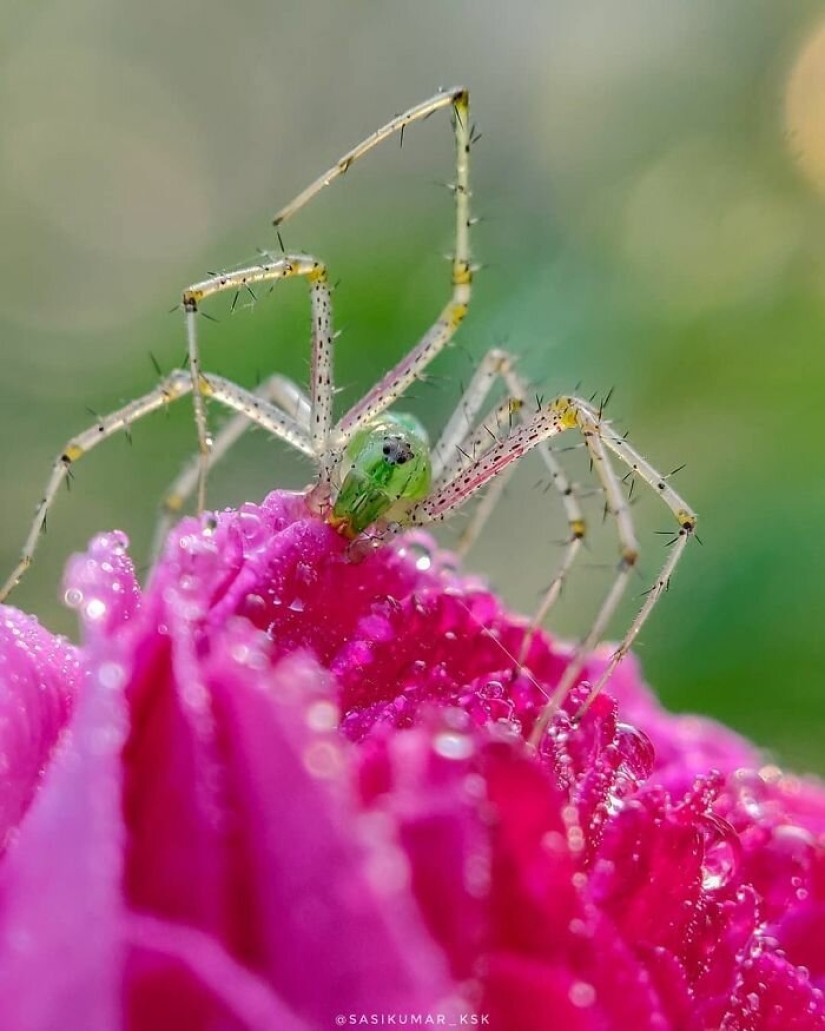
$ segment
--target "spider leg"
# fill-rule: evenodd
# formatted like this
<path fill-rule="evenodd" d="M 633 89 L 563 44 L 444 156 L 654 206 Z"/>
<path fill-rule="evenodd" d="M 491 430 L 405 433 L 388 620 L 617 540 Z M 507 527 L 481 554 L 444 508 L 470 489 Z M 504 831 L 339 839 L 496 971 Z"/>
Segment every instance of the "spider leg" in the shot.
<path fill-rule="evenodd" d="M 197 385 L 202 374 L 197 334 L 197 319 L 200 306 L 204 299 L 219 292 L 249 289 L 256 284 L 298 276 L 305 277 L 309 283 L 312 324 L 312 346 L 310 396 L 310 432 L 313 454 L 320 457 L 328 453 L 334 391 L 332 368 L 332 352 L 334 337 L 332 326 L 332 306 L 327 270 L 323 263 L 307 255 L 288 254 L 274 260 L 217 275 L 187 288 L 183 294 L 182 305 L 186 318 L 189 365 L 193 388 L 192 393 L 199 449 L 198 511 L 202 511 L 205 503 L 206 480 L 212 443 L 208 431 L 204 398 Z"/>
<path fill-rule="evenodd" d="M 433 451 L 433 474 L 436 488 L 453 478 L 494 440 L 512 430 L 514 422 L 525 424 L 530 420 L 527 407 L 529 393 L 526 382 L 515 372 L 515 357 L 502 349 L 492 349 L 483 358 Z M 586 526 L 578 496 L 578 488 L 570 481 L 548 443 L 540 444 L 540 454 L 550 474 L 552 485 L 561 498 L 569 528 L 569 535 L 558 569 L 545 593 L 534 619 L 534 625 L 540 624 L 556 601 L 585 538 Z M 510 463 L 489 484 L 468 525 L 461 534 L 456 551 L 463 556 L 474 543 L 499 500 L 515 467 Z M 511 397 L 490 412 L 477 427 L 473 425 L 488 394 L 498 379 L 503 381 Z"/>
<path fill-rule="evenodd" d="M 296 424 L 290 429 L 296 440 L 303 439 L 305 452 L 312 447 L 308 429 L 311 424 L 311 405 L 309 400 L 294 382 L 276 373 L 263 382 L 254 392 L 254 396 L 271 402 L 285 413 Z M 151 554 L 156 558 L 171 527 L 182 511 L 187 501 L 197 489 L 200 473 L 200 460 L 197 456 L 187 464 L 165 493 L 162 499 Z M 210 469 L 225 456 L 253 424 L 246 413 L 240 412 L 226 422 L 214 438 L 208 460 Z"/>
<path fill-rule="evenodd" d="M 277 227 L 289 220 L 321 191 L 347 172 L 354 163 L 397 132 L 402 132 L 410 124 L 427 118 L 438 110 L 452 105 L 457 108 L 463 103 L 466 109 L 468 91 L 463 86 L 442 91 L 392 119 L 382 127 L 372 133 L 344 155 L 326 172 L 320 176 L 274 216 L 273 225 Z"/>
<path fill-rule="evenodd" d="M 409 513 L 409 522 L 416 526 L 442 520 L 459 508 L 483 487 L 533 448 L 570 429 L 580 429 L 606 494 L 610 511 L 617 520 L 622 552 L 619 574 L 601 607 L 591 630 L 573 657 L 559 685 L 538 720 L 531 736 L 532 743 L 537 743 L 574 681 L 592 647 L 600 637 L 622 596 L 638 556 L 638 547 L 629 510 L 616 475 L 606 455 L 606 447 L 656 489 L 677 520 L 679 527 L 673 548 L 669 554 L 653 588 L 585 703 L 585 707 L 591 704 L 635 639 L 667 584 L 696 525 L 696 517 L 683 500 L 644 458 L 611 428 L 588 403 L 576 398 L 561 397 L 545 405 L 524 424 L 513 430 L 502 439 L 489 444 L 478 457 L 474 457 L 428 498 L 416 505 Z"/>
<path fill-rule="evenodd" d="M 578 720 L 590 706 L 608 681 L 619 662 L 627 654 L 660 597 L 669 585 L 670 579 L 696 527 L 697 517 L 684 500 L 643 456 L 612 428 L 589 403 L 577 398 L 563 397 L 553 403 L 566 425 L 580 430 L 605 488 L 609 511 L 616 517 L 621 547 L 620 567 L 614 584 L 604 601 L 591 630 L 574 654 L 548 704 L 534 726 L 530 743 L 538 744 L 547 726 L 575 681 L 591 651 L 599 641 L 620 601 L 638 557 L 638 548 L 628 506 L 605 450 L 609 450 L 653 488 L 670 510 L 677 522 L 674 539 L 664 563 L 636 616 L 576 715 Z"/>
<path fill-rule="evenodd" d="M 449 343 L 467 314 L 470 300 L 473 269 L 471 263 L 469 232 L 472 221 L 470 215 L 469 154 L 472 141 L 472 131 L 469 120 L 469 95 L 466 89 L 456 89 L 435 97 L 394 120 L 352 151 L 278 216 L 276 223 L 288 217 L 328 182 L 343 173 L 356 158 L 408 123 L 447 106 L 453 106 L 456 143 L 456 179 L 452 187 L 455 197 L 455 250 L 452 262 L 452 292 L 449 300 L 436 321 L 407 355 L 346 413 L 333 429 L 333 442 L 336 449 L 345 445 L 355 432 L 384 411 L 416 380 L 424 369 Z"/>
<path fill-rule="evenodd" d="M 0 590 L 0 604 L 4 601 L 30 565 L 40 536 L 59 489 L 74 464 L 103 441 L 119 431 L 127 430 L 139 419 L 192 392 L 192 379 L 188 371 L 175 370 L 166 377 L 150 392 L 103 417 L 90 428 L 68 441 L 55 461 L 42 498 L 38 506 L 18 562 Z M 265 400 L 218 376 L 201 372 L 197 388 L 203 397 L 209 397 L 235 411 L 308 455 L 314 457 L 305 429 Z"/>

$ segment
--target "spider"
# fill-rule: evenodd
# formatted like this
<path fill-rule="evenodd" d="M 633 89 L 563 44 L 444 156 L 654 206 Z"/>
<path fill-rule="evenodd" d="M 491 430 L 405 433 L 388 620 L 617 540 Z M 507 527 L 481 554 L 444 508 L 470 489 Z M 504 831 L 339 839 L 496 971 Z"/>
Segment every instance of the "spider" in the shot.
<path fill-rule="evenodd" d="M 441 92 L 388 122 L 355 146 L 273 218 L 278 228 L 382 141 L 439 111 L 451 108 L 456 147 L 455 202 L 455 241 L 449 299 L 436 320 L 415 346 L 335 423 L 333 419 L 333 319 L 328 270 L 322 261 L 302 253 L 265 254 L 261 263 L 215 275 L 184 290 L 182 300 L 188 343 L 188 370 L 174 370 L 150 392 L 106 416 L 67 443 L 56 460 L 19 561 L 0 591 L 1 603 L 28 568 L 51 505 L 74 463 L 106 438 L 177 399 L 192 394 L 199 454 L 175 482 L 163 501 L 164 530 L 192 494 L 197 494 L 199 512 L 204 509 L 207 471 L 253 423 L 309 457 L 317 468 L 317 479 L 308 492 L 309 505 L 350 541 L 373 546 L 403 529 L 443 521 L 487 486 L 459 545 L 462 552 L 475 540 L 520 457 L 537 447 L 564 506 L 570 532 L 559 566 L 534 615 L 528 640 L 554 604 L 587 535 L 577 488 L 567 477 L 548 442 L 568 430 L 580 433 L 617 529 L 620 557 L 617 573 L 589 631 L 579 645 L 532 732 L 535 744 L 569 691 L 620 602 L 640 553 L 633 523 L 611 455 L 652 488 L 677 521 L 667 558 L 635 617 L 579 712 L 591 704 L 632 644 L 666 587 L 696 527 L 696 515 L 665 478 L 615 430 L 592 403 L 571 395 L 529 405 L 527 385 L 516 370 L 512 354 L 493 348 L 481 361 L 438 442 L 431 447 L 423 427 L 411 416 L 390 409 L 452 339 L 468 313 L 472 280 L 469 157 L 476 136 L 469 120 L 469 91 L 462 86 Z M 197 334 L 198 311 L 205 300 L 216 293 L 242 291 L 290 277 L 303 277 L 308 284 L 311 313 L 311 367 L 308 393 L 282 375 L 273 375 L 253 392 L 202 369 Z M 236 413 L 213 440 L 210 436 L 206 414 L 207 398 Z M 497 383 L 502 383 L 507 398 L 482 416 L 485 401 Z"/>

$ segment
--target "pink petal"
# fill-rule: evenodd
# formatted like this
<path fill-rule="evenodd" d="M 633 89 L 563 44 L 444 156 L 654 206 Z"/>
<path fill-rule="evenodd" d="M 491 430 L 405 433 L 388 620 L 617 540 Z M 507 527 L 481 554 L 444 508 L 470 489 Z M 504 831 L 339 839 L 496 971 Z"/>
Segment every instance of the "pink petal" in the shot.
<path fill-rule="evenodd" d="M 81 679 L 80 660 L 77 650 L 64 638 L 51 635 L 34 619 L 12 608 L 0 606 L 0 856 L 34 795 L 53 748 L 68 718 Z"/>
<path fill-rule="evenodd" d="M 45 1031 L 64 1027 L 95 1031 L 113 1031 L 121 1026 L 120 995 L 124 951 L 120 939 L 122 911 L 120 891 L 124 838 L 120 802 L 121 786 L 120 749 L 127 731 L 122 686 L 126 673 L 115 657 L 103 661 L 86 684 L 70 725 L 45 776 L 43 784 L 0 868 L 0 1008 L 4 1031 Z"/>

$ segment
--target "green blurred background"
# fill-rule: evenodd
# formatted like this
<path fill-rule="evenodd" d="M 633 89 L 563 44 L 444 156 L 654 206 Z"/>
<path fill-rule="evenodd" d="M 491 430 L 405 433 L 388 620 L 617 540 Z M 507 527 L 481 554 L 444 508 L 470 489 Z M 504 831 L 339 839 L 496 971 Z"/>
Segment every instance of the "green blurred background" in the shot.
<path fill-rule="evenodd" d="M 674 482 L 700 513 L 703 547 L 693 546 L 639 643 L 646 674 L 670 707 L 714 713 L 768 747 L 781 760 L 825 772 L 823 666 L 825 468 L 821 454 L 825 312 L 825 14 L 821 2 L 760 0 L 548 0 L 544 3 L 202 3 L 6 0 L 0 20 L 0 433 L 3 444 L 2 568 L 12 565 L 50 466 L 63 441 L 104 412 L 154 385 L 151 350 L 166 370 L 181 362 L 185 347 L 181 316 L 169 313 L 183 287 L 213 269 L 256 259 L 256 247 L 278 248 L 268 221 L 274 211 L 364 134 L 442 85 L 468 83 L 481 140 L 473 155 L 476 257 L 483 263 L 470 316 L 456 343 L 409 404 L 435 432 L 443 425 L 479 355 L 497 343 L 513 348 L 540 393 L 614 391 L 609 414 L 663 473 L 687 462 Z M 340 285 L 336 294 L 340 406 L 355 399 L 429 326 L 447 295 L 451 218 L 452 140 L 447 119 L 440 115 L 381 149 L 284 228 L 286 246 L 323 256 Z M 60 496 L 31 574 L 13 598 L 53 628 L 74 634 L 74 618 L 59 602 L 63 561 L 97 530 L 118 526 L 129 532 L 137 565 L 145 565 L 157 499 L 193 447 L 191 408 L 186 402 L 109 442 L 77 467 L 71 496 Z M 287 282 L 252 307 L 216 300 L 201 327 L 205 366 L 249 385 L 273 369 L 306 381 L 309 316 L 303 284 Z M 489 577 L 513 605 L 528 611 L 552 573 L 564 527 L 538 461 L 526 460 L 468 565 Z M 261 434 L 251 434 L 211 480 L 210 501 L 221 505 L 259 498 L 274 486 L 304 486 L 308 467 Z M 594 543 L 553 619 L 559 633 L 581 634 L 610 580 L 616 545 L 593 497 Z M 612 633 L 619 635 L 663 557 L 667 512 L 643 496 L 637 510 L 645 553 L 642 575 Z M 580 449 L 563 456 L 585 481 Z"/>

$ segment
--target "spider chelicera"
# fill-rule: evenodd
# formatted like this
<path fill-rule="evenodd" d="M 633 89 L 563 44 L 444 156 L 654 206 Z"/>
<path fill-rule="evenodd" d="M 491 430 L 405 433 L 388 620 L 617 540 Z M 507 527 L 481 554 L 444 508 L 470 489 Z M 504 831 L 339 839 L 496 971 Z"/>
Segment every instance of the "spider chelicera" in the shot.
<path fill-rule="evenodd" d="M 670 551 L 650 591 L 582 708 L 590 704 L 631 646 L 665 588 L 696 526 L 696 516 L 663 476 L 616 432 L 592 403 L 570 395 L 532 405 L 512 355 L 500 349 L 490 350 L 479 364 L 452 417 L 434 447 L 416 418 L 389 410 L 453 338 L 468 312 L 474 267 L 471 260 L 469 162 L 474 135 L 469 118 L 469 90 L 461 87 L 440 92 L 395 118 L 359 143 L 274 217 L 274 226 L 281 225 L 379 143 L 439 110 L 451 108 L 456 141 L 455 240 L 449 300 L 434 323 L 407 355 L 337 421 L 333 422 L 333 317 L 327 267 L 307 254 L 287 253 L 209 278 L 184 290 L 182 301 L 188 340 L 188 369 L 173 371 L 148 393 L 103 418 L 65 445 L 54 466 L 18 563 L 0 591 L 2 603 L 30 564 L 49 510 L 72 465 L 103 440 L 180 397 L 192 394 L 200 454 L 184 471 L 164 499 L 165 526 L 196 492 L 199 512 L 204 508 L 207 471 L 251 425 L 259 426 L 309 457 L 317 467 L 317 480 L 308 492 L 309 504 L 345 537 L 375 545 L 405 528 L 443 521 L 483 489 L 488 488 L 461 539 L 465 549 L 477 536 L 519 458 L 538 447 L 565 510 L 570 532 L 558 569 L 535 614 L 533 628 L 539 626 L 556 600 L 587 533 L 576 486 L 568 478 L 548 442 L 569 429 L 580 433 L 605 497 L 606 511 L 615 519 L 620 547 L 619 569 L 590 629 L 575 652 L 532 734 L 536 742 L 578 677 L 589 653 L 601 638 L 626 589 L 640 552 L 630 511 L 609 454 L 657 492 L 676 520 Z M 277 373 L 252 392 L 202 369 L 196 324 L 201 304 L 214 293 L 241 291 L 289 277 L 304 277 L 309 287 L 312 329 L 309 393 Z M 212 440 L 207 425 L 206 398 L 217 402 L 237 413 Z M 485 400 L 498 382 L 503 383 L 506 399 L 481 416 Z"/>

